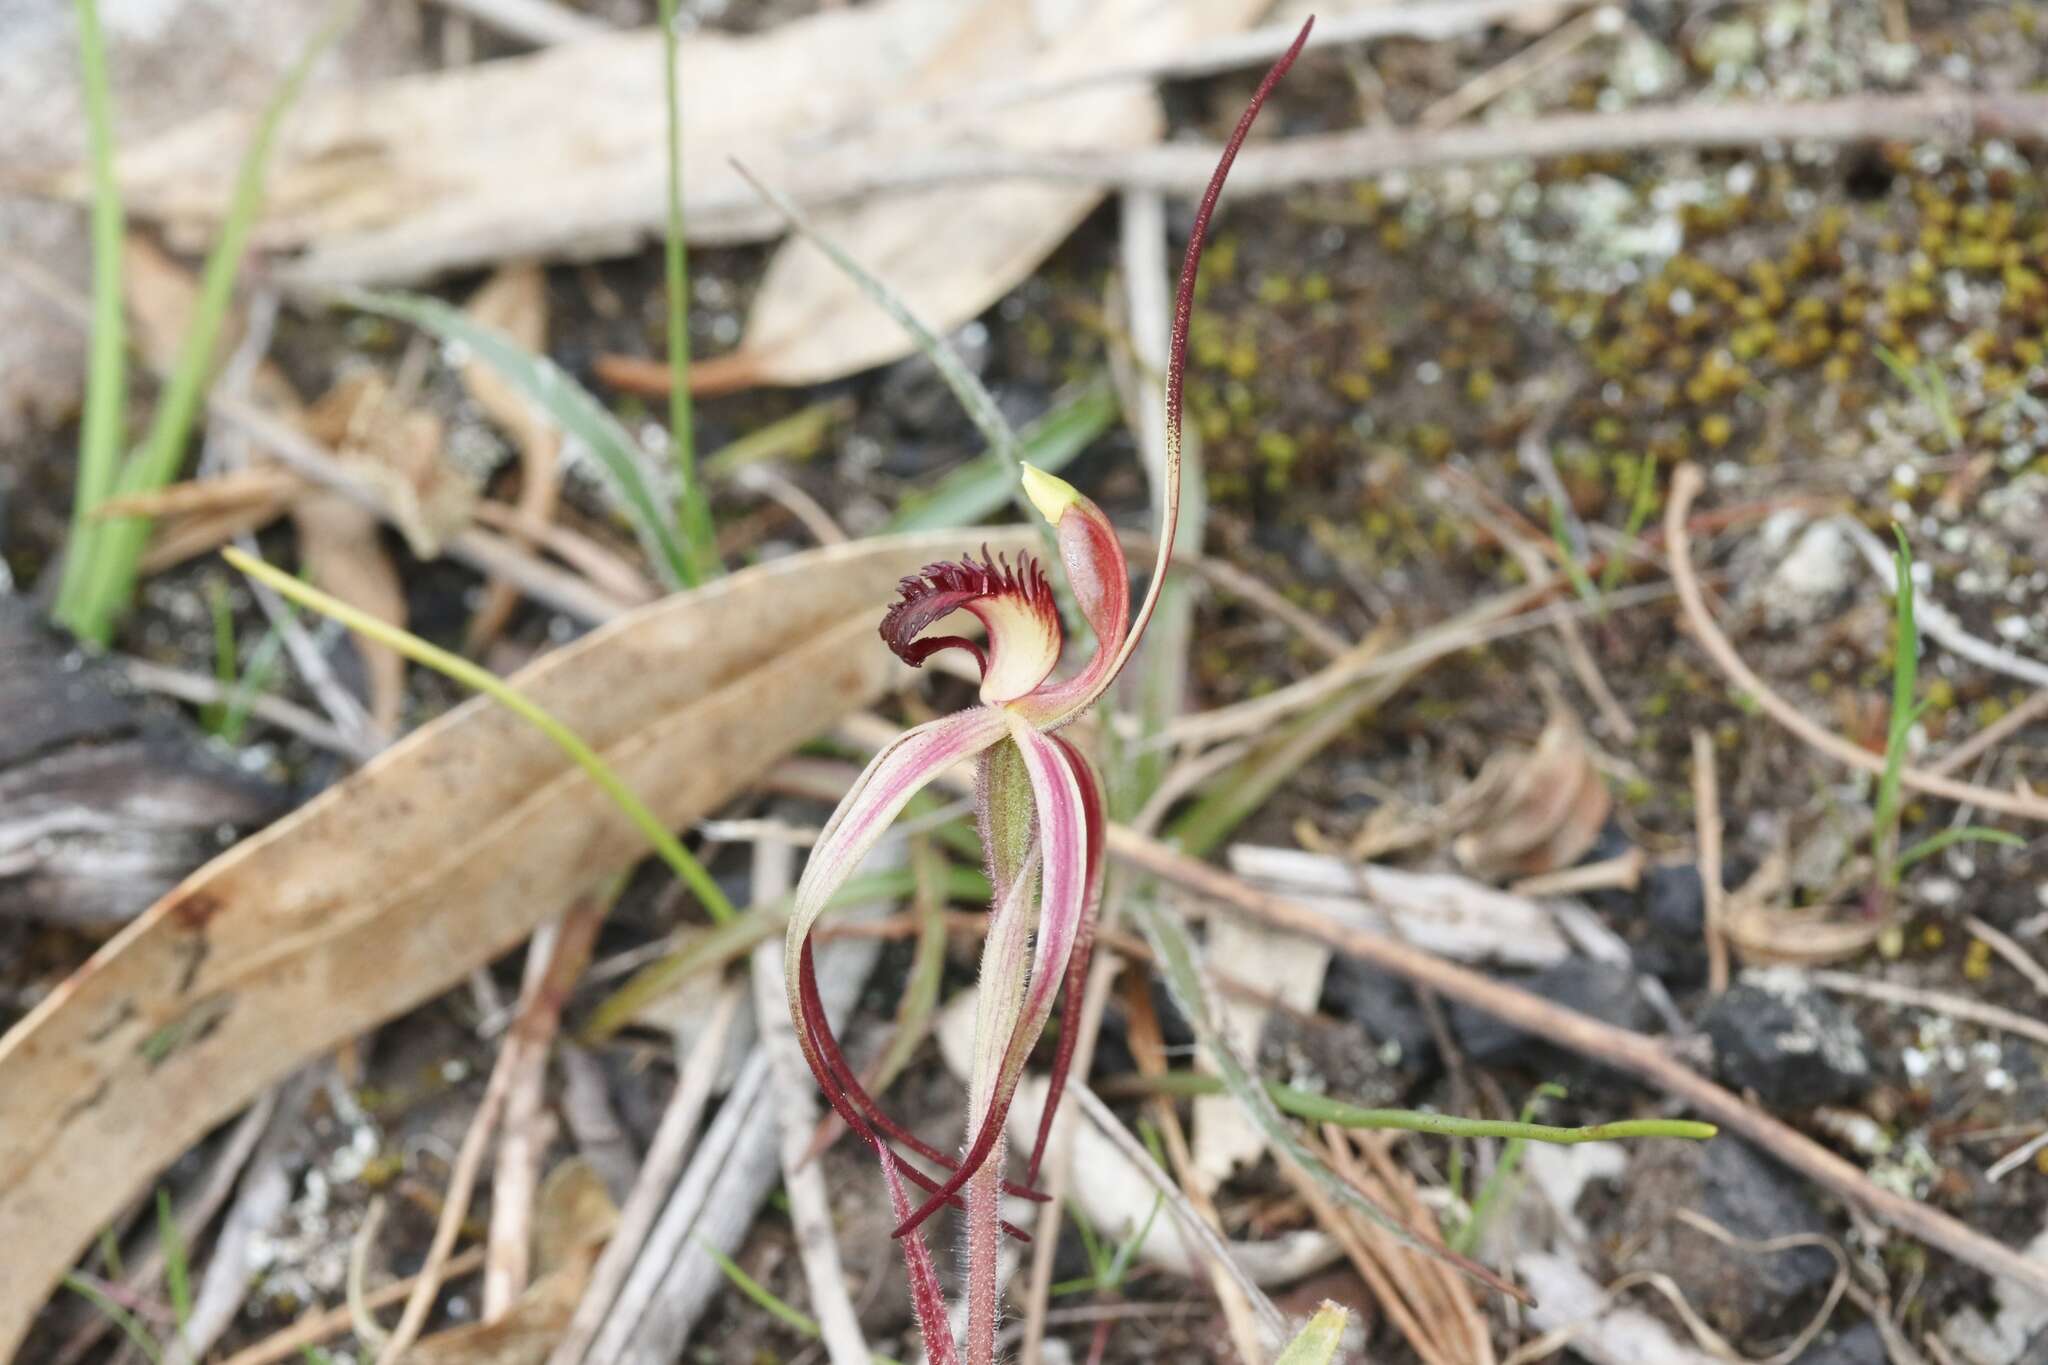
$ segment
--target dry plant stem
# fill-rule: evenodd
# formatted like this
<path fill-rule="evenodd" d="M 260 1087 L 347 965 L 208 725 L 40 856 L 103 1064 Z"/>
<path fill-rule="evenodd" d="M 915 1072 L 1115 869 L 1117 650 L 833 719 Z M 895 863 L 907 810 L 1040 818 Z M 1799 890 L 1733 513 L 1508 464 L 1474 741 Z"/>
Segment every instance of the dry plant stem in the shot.
<path fill-rule="evenodd" d="M 1600 33 L 1617 29 L 1616 14 L 1604 5 L 1580 14 L 1552 30 L 1549 34 L 1428 106 L 1417 121 L 1425 128 L 1439 128 L 1454 124 L 1545 69 L 1563 60 Z"/>
<path fill-rule="evenodd" d="M 504 1046 L 519 1051 L 506 1099 L 503 1132 L 492 1182 L 492 1204 L 481 1321 L 493 1322 L 509 1311 L 530 1280 L 531 1215 L 551 1126 L 543 1102 L 548 1059 L 559 1028 L 561 1007 L 589 963 L 598 931 L 611 906 L 611 895 L 597 891 L 580 899 L 558 919 L 537 931 L 531 942 L 521 994 L 523 1005 Z"/>
<path fill-rule="evenodd" d="M 1988 670 L 2015 678 L 2037 688 L 2048 688 L 2048 664 L 2018 654 L 1967 633 L 1954 615 L 1938 602 L 1925 595 L 1924 590 L 1915 592 L 1915 620 L 1920 633 L 1961 657 Z M 1865 526 L 1847 517 L 1837 517 L 1834 522 L 1850 537 L 1889 595 L 1896 589 L 1892 553 Z"/>
<path fill-rule="evenodd" d="M 1559 114 L 1518 122 L 1437 130 L 1371 129 L 1279 139 L 1250 146 L 1231 177 L 1233 194 L 1276 192 L 1305 185 L 1348 182 L 1389 171 L 1528 158 L 1542 160 L 1603 153 L 1679 149 L 1744 148 L 1774 142 L 1834 145 L 1896 140 L 1961 145 L 1988 138 L 2006 138 L 2032 146 L 2048 134 L 2048 96 L 2032 94 L 1972 94 L 1958 91 L 1791 102 L 1688 103 L 1603 114 Z M 1194 194 L 1206 183 L 1222 148 L 1209 142 L 1175 142 L 1121 152 L 1018 151 L 949 147 L 910 152 L 884 163 L 856 167 L 812 182 L 797 199 L 808 206 L 882 191 L 1017 177 Z"/>
<path fill-rule="evenodd" d="M 537 1047 L 544 1058 L 570 987 L 588 959 L 598 924 L 610 903 L 609 895 L 595 897 L 599 910 L 587 923 L 578 917 L 574 936 L 566 919 L 551 963 L 534 990 L 522 993 L 520 1008 L 492 1070 L 482 1100 L 461 1145 L 425 1263 L 397 1324 L 376 1359 L 378 1365 L 397 1365 L 418 1338 L 440 1287 L 443 1271 L 464 1222 L 482 1163 L 511 1091 L 527 1064 L 527 1053 Z M 572 916 L 587 909 L 580 902 Z"/>
<path fill-rule="evenodd" d="M 1849 973 L 1816 969 L 1808 974 L 1815 984 L 1839 993 L 1932 1012 L 1973 1022 L 2048 1046 L 2048 1021 L 1969 998 L 1882 981 L 1872 981 Z"/>
<path fill-rule="evenodd" d="M 319 747 L 344 756 L 356 762 L 366 761 L 376 751 L 347 735 L 330 721 L 283 698 L 258 693 L 248 699 L 249 714 Z M 200 705 L 222 704 L 230 700 L 236 690 L 213 677 L 161 665 L 137 658 L 125 657 L 116 660 L 134 687 Z"/>
<path fill-rule="evenodd" d="M 1672 576 L 1687 619 L 1700 646 L 1736 689 L 1749 695 L 1766 714 L 1811 747 L 1844 764 L 1878 777 L 1884 773 L 1885 758 L 1823 728 L 1773 691 L 1745 664 L 1716 624 L 1704 600 L 1690 560 L 1691 546 L 1685 519 L 1704 482 L 1697 466 L 1687 463 L 1675 470 L 1665 510 L 1665 530 Z M 1904 787 L 1929 795 L 2027 819 L 2048 821 L 2048 798 L 1997 790 L 1938 776 L 1909 766 L 1901 777 Z"/>
<path fill-rule="evenodd" d="M 778 1121 L 778 1148 L 792 1226 L 810 1300 L 810 1310 L 832 1365 L 869 1365 L 870 1355 L 848 1289 L 833 1229 L 831 1202 L 822 1164 L 806 1160 L 817 1119 L 815 1082 L 802 1054 L 786 1008 L 780 944 L 769 941 L 754 950 L 751 966 L 755 1018 L 768 1059 Z M 757 902 L 782 899 L 792 888 L 793 847 L 786 841 L 763 840 L 754 845 L 752 896 Z"/>
<path fill-rule="evenodd" d="M 1082 1113 L 1136 1166 L 1163 1197 L 1166 1206 L 1191 1246 L 1199 1248 L 1208 1262 L 1226 1272 L 1251 1306 L 1264 1332 L 1274 1343 L 1285 1339 L 1287 1326 L 1285 1318 L 1267 1296 L 1236 1263 L 1223 1241 L 1190 1207 L 1182 1191 L 1099 1097 L 1086 1085 L 1070 1080 L 1068 1092 Z"/>
<path fill-rule="evenodd" d="M 306 1069 L 277 1088 L 278 1101 L 245 1171 L 235 1200 L 224 1219 L 204 1275 L 191 1302 L 189 1316 L 163 1354 L 164 1365 L 189 1365 L 206 1357 L 217 1340 L 229 1329 L 255 1282 L 255 1243 L 279 1224 L 296 1188 L 292 1173 L 294 1148 L 316 1079 L 315 1071 Z"/>
<path fill-rule="evenodd" d="M 1927 766 L 1926 771 L 1937 776 L 1951 776 L 1969 766 L 1986 753 L 2017 732 L 2048 717 L 2048 689 L 2035 693 L 2003 716 L 1985 727 Z"/>
<path fill-rule="evenodd" d="M 608 621 L 631 606 L 550 565 L 508 539 L 472 526 L 456 535 L 446 545 L 448 555 L 514 585 L 529 597 L 586 623 Z M 314 483 L 339 493 L 396 524 L 382 495 L 340 469 L 330 451 L 291 424 L 216 388 L 206 399 L 208 414 L 230 424 L 283 464 Z M 89 312 L 71 289 L 34 262 L 0 250 L 0 266 L 8 269 L 66 318 L 83 326 L 89 325 Z"/>
<path fill-rule="evenodd" d="M 382 732 L 361 702 L 336 676 L 325 652 L 314 643 L 306 627 L 272 588 L 253 580 L 249 586 L 264 616 L 278 633 L 288 656 L 333 723 L 368 757 L 385 748 L 393 737 Z M 246 533 L 238 539 L 244 553 L 258 553 L 254 538 Z"/>
<path fill-rule="evenodd" d="M 1411 1229 L 1441 1244 L 1436 1215 L 1421 1202 L 1414 1178 L 1396 1165 L 1391 1154 L 1397 1133 L 1367 1134 L 1326 1125 L 1326 1140 L 1341 1167 L 1357 1181 L 1367 1177 L 1355 1158 L 1346 1153 L 1347 1146 L 1364 1155 L 1394 1202 L 1406 1209 Z M 1439 1259 L 1408 1253 L 1423 1290 L 1443 1319 L 1457 1323 L 1468 1338 L 1458 1356 L 1472 1365 L 1491 1365 L 1494 1355 L 1485 1319 L 1477 1307 L 1476 1288 Z"/>
<path fill-rule="evenodd" d="M 2040 1153 L 2048 1149 L 2048 1129 L 2003 1156 L 1986 1171 L 1986 1180 L 1994 1183 L 2035 1158 Z"/>
<path fill-rule="evenodd" d="M 1195 1214 L 1221 1236 L 1221 1215 L 1195 1175 L 1192 1153 L 1175 1107 L 1165 1095 L 1153 1095 L 1147 1103 L 1166 1149 L 1173 1173 Z M 1151 1003 L 1149 978 L 1135 973 L 1127 979 L 1127 1038 L 1141 1074 L 1156 1078 L 1167 1071 L 1164 1039 Z M 1240 1360 L 1258 1361 L 1263 1354 L 1250 1304 L 1232 1279 L 1226 1267 L 1208 1261 L 1209 1276 Z M 1191 1262 L 1200 1259 L 1200 1247 L 1183 1240 Z"/>
<path fill-rule="evenodd" d="M 1726 893 L 1722 878 L 1722 844 L 1723 828 L 1712 737 L 1702 728 L 1693 728 L 1691 735 L 1697 854 L 1697 869 L 1704 895 L 1704 929 L 1708 958 L 1708 991 L 1715 996 L 1726 991 L 1729 981 L 1729 956 L 1725 930 Z"/>
<path fill-rule="evenodd" d="M 1223 871 L 1182 855 L 1123 826 L 1110 826 L 1108 848 L 1113 857 L 1280 928 L 1307 936 L 1437 993 L 1462 1002 L 1560 1046 L 1629 1073 L 1687 1103 L 1707 1119 L 1718 1122 L 1758 1143 L 1777 1159 L 1885 1223 L 1988 1273 L 2004 1276 L 2038 1292 L 2048 1293 L 2048 1267 L 1928 1206 L 1878 1187 L 1854 1166 L 1792 1128 L 1689 1069 L 1656 1040 L 1602 1022 L 1383 936 L 1344 925 L 1317 911 L 1264 892 Z"/>
<path fill-rule="evenodd" d="M 307 1349 L 352 1329 L 351 1309 L 346 1305 L 304 1316 L 292 1325 L 226 1359 L 220 1365 L 275 1365 L 279 1362 L 304 1358 Z M 362 1306 L 372 1311 L 399 1302 L 408 1295 L 418 1280 L 414 1276 L 365 1293 Z M 450 1259 L 443 1268 L 444 1281 L 458 1279 L 479 1269 L 483 1261 L 483 1248 L 472 1248 Z"/>
<path fill-rule="evenodd" d="M 467 1214 L 470 1200 L 517 1065 L 517 1049 L 509 1045 L 501 1049 L 478 1108 L 460 1146 L 428 1254 L 395 1328 L 376 1357 L 376 1365 L 397 1365 L 418 1338 L 441 1286 L 453 1248 Z"/>
<path fill-rule="evenodd" d="M 478 523 L 526 540 L 555 556 L 598 588 L 627 604 L 636 605 L 656 600 L 660 593 L 635 564 L 608 547 L 569 527 L 552 522 L 536 522 L 511 505 L 488 499 L 478 502 L 473 514 Z"/>
<path fill-rule="evenodd" d="M 725 1057 L 731 1026 L 743 998 L 737 988 L 725 992 L 712 1012 L 710 1021 L 683 1063 L 677 1088 L 663 1115 L 615 1229 L 593 1269 L 589 1283 L 565 1333 L 548 1358 L 548 1365 L 579 1365 L 618 1297 L 688 1158 Z"/>
<path fill-rule="evenodd" d="M 1424 1323 L 1418 1319 L 1382 1264 L 1372 1242 L 1376 1232 L 1338 1207 L 1313 1177 L 1283 1154 L 1280 1159 L 1280 1170 L 1320 1224 L 1336 1239 L 1362 1281 L 1366 1284 L 1380 1310 L 1408 1342 L 1424 1365 L 1463 1365 L 1441 1355 Z M 1405 1250 L 1394 1245 L 1388 1256 L 1405 1254 Z"/>
<path fill-rule="evenodd" d="M 279 1088 L 272 1088 L 257 1099 L 236 1124 L 210 1166 L 200 1190 L 176 1213 L 179 1239 L 190 1248 L 228 1198 L 267 1129 L 276 1110 Z M 127 1270 L 120 1287 L 137 1296 L 152 1294 L 165 1265 L 163 1245 L 158 1241 Z M 91 1315 L 60 1351 L 52 1365 L 73 1365 L 114 1327 L 113 1320 L 102 1314 Z"/>
<path fill-rule="evenodd" d="M 476 20 L 507 36 L 540 46 L 571 42 L 615 32 L 614 27 L 585 13 L 562 4 L 557 0 L 438 0 L 443 7 Z"/>
<path fill-rule="evenodd" d="M 2048 970 L 2035 960 L 2012 938 L 1975 915 L 1966 918 L 1965 924 L 1969 931 L 2029 981 L 2037 993 L 2048 996 Z"/>
<path fill-rule="evenodd" d="M 1019 1351 L 1019 1365 L 1040 1365 L 1055 1259 L 1055 1250 L 1063 1219 L 1064 1201 L 1073 1180 L 1071 1159 L 1058 1160 L 1046 1174 L 1047 1202 L 1040 1207 L 1033 1233 L 1034 1245 Z M 1101 1025 L 1117 976 L 1123 967 L 1117 956 L 1126 945 L 1112 941 L 1124 937 L 1114 929 L 1120 907 L 1119 900 L 1107 894 L 1099 933 L 1103 944 L 1117 949 L 1113 952 L 1102 952 L 1092 964 L 1079 1015 L 1080 1033 L 1070 1065 L 1070 1076 L 1085 1078 L 1090 1074 Z M 1056 1152 L 1072 1150 L 1059 1135 L 1076 1121 L 1073 1113 L 1064 1110 L 1057 1115 L 1050 1149 Z"/>
<path fill-rule="evenodd" d="M 609 620 L 623 613 L 630 605 L 596 588 L 582 578 L 552 566 L 506 537 L 472 526 L 449 538 L 444 551 L 451 557 L 516 586 L 529 597 L 588 624 Z M 283 464 L 317 484 L 334 490 L 391 521 L 391 513 L 381 495 L 340 468 L 329 450 L 294 427 L 245 402 L 217 395 L 209 398 L 210 413 L 234 425 Z"/>

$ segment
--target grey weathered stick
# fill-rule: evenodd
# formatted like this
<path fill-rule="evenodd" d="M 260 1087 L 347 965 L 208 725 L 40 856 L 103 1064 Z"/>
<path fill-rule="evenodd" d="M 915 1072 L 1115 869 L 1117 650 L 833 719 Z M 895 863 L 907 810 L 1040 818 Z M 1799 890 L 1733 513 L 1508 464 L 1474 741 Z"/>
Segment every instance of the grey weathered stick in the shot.
<path fill-rule="evenodd" d="M 1379 934 L 1349 927 L 1311 908 L 1258 890 L 1240 879 L 1124 827 L 1112 825 L 1107 839 L 1111 856 L 1283 929 L 1300 933 L 1582 1055 L 1631 1074 L 1692 1106 L 1699 1114 L 1749 1138 L 1787 1166 L 1896 1229 L 1985 1272 L 2007 1278 L 2035 1292 L 2048 1294 L 2048 1267 L 1928 1205 L 1900 1196 L 1873 1183 L 1861 1170 L 1793 1128 L 1690 1069 L 1657 1040 L 1613 1026 Z"/>
<path fill-rule="evenodd" d="M 318 1071 L 310 1067 L 279 1087 L 268 1124 L 253 1153 L 235 1201 L 225 1219 L 186 1323 L 163 1355 L 164 1365 L 188 1365 L 205 1357 L 231 1324 L 254 1284 L 254 1243 L 278 1224 L 289 1205 L 296 1184 L 292 1176 L 293 1150 Z"/>
<path fill-rule="evenodd" d="M 695 1245 L 700 1241 L 727 1253 L 736 1251 L 759 1207 L 780 1176 L 773 1096 L 766 1053 L 758 1048 L 753 1051 L 658 1220 L 607 1321 L 583 1357 L 593 1365 L 667 1365 L 676 1359 L 699 1315 L 726 1283 L 721 1270 Z M 837 1027 L 849 1011 L 881 948 L 879 940 L 846 938 L 827 945 L 818 955 L 819 989 L 829 1017 Z M 886 902 L 848 909 L 846 918 L 878 918 L 895 908 Z M 558 1355 L 549 1365 L 569 1365 Z"/>
<path fill-rule="evenodd" d="M 550 1356 L 547 1365 L 578 1365 L 611 1315 L 613 1306 L 664 1208 L 693 1143 L 726 1054 L 730 1026 L 743 998 L 738 990 L 728 990 L 711 1012 L 708 1025 L 682 1062 L 678 1085 L 662 1118 L 612 1236 L 596 1264 L 589 1283 L 566 1332 Z"/>
<path fill-rule="evenodd" d="M 609 24 L 552 0 L 438 0 L 446 8 L 474 19 L 507 36 L 540 46 L 576 41 L 618 31 Z"/>
<path fill-rule="evenodd" d="M 788 1010 L 781 944 L 770 940 L 754 950 L 751 963 L 754 1003 L 761 1048 L 768 1058 L 771 1099 L 779 1128 L 778 1153 L 790 1216 L 810 1298 L 810 1312 L 820 1325 L 820 1336 L 833 1365 L 869 1365 L 870 1353 L 849 1295 L 834 1232 L 823 1164 L 807 1159 L 819 1109 L 816 1084 L 800 1048 Z M 784 840 L 765 839 L 755 842 L 753 897 L 757 903 L 780 899 L 791 890 L 794 848 Z"/>
<path fill-rule="evenodd" d="M 1140 1170 L 1159 1193 L 1191 1247 L 1197 1247 L 1213 1264 L 1222 1268 L 1247 1299 L 1266 1334 L 1276 1343 L 1286 1338 L 1288 1327 L 1285 1317 L 1232 1256 L 1219 1235 L 1188 1207 L 1187 1197 L 1116 1116 L 1085 1084 L 1069 1081 L 1068 1092 L 1083 1114 Z"/>

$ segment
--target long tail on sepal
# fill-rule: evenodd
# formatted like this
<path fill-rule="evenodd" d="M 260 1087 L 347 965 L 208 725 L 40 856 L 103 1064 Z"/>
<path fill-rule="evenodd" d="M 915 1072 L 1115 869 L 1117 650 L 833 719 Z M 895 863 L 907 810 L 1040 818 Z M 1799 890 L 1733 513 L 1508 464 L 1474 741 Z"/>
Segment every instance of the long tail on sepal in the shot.
<path fill-rule="evenodd" d="M 1117 675 L 1135 650 L 1156 605 L 1170 560 L 1178 524 L 1180 495 L 1183 393 L 1189 330 L 1194 300 L 1196 278 L 1211 218 L 1234 160 L 1265 101 L 1299 56 L 1315 23 L 1310 17 L 1294 41 L 1263 77 L 1227 142 L 1198 207 L 1179 278 L 1173 314 L 1166 381 L 1166 445 L 1164 501 L 1155 566 L 1150 585 L 1109 674 Z"/>

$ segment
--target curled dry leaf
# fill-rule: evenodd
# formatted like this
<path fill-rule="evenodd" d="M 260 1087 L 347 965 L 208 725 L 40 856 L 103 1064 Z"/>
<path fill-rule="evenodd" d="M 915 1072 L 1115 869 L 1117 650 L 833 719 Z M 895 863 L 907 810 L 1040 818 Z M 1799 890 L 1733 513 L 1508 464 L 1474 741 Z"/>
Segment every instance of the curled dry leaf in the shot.
<path fill-rule="evenodd" d="M 644 839 L 554 743 L 491 703 L 473 701 L 425 726 L 297 812 L 203 867 L 98 954 L 0 1041 L 0 1245 L 11 1249 L 0 1287 L 0 1359 L 10 1358 L 37 1309 L 82 1247 L 199 1136 L 304 1061 L 421 1002 L 514 945 L 591 883 L 642 856 Z M 528 666 L 515 685 L 579 733 L 668 825 L 680 826 L 707 814 L 794 747 L 912 676 L 872 641 L 873 619 L 900 577 L 955 547 L 956 533 L 874 540 L 797 555 L 637 611 Z M 990 534 L 992 550 L 1018 552 L 1036 539 L 1020 528 Z"/>
<path fill-rule="evenodd" d="M 1100 187 L 999 180 L 985 185 L 937 188 L 877 198 L 813 215 L 817 230 L 897 290 L 911 313 L 942 333 L 975 317 L 1027 276 L 1103 198 Z M 989 0 L 978 7 L 897 97 L 923 101 L 1011 78 L 1047 84 L 1099 68 L 1103 52 L 1135 64 L 1241 28 L 1265 6 L 1252 0 L 1188 0 L 1165 6 L 1149 0 L 1109 0 L 1073 9 L 1073 22 L 1047 25 L 1027 0 Z M 907 356 L 914 344 L 849 275 L 808 243 L 792 239 L 771 260 L 737 351 L 693 368 L 692 386 L 708 391 L 759 384 L 808 385 Z M 1115 84 L 1074 91 L 1060 98 L 980 111 L 966 108 L 893 132 L 892 147 L 964 140 L 978 146 L 1023 151 L 1083 146 L 1108 150 L 1156 143 L 1166 122 L 1156 96 L 1144 85 Z M 783 191 L 801 190 L 764 167 L 752 168 Z"/>
<path fill-rule="evenodd" d="M 479 494 L 474 480 L 446 458 L 443 424 L 438 416 L 403 403 L 379 373 L 363 369 L 345 377 L 304 416 L 301 424 L 308 434 L 336 450 L 340 467 L 379 490 L 413 553 L 421 559 L 436 558 L 449 538 L 468 525 Z"/>
<path fill-rule="evenodd" d="M 1791 878 L 1790 858 L 1783 848 L 1773 850 L 1740 888 L 1728 894 L 1724 927 L 1729 943 L 1747 964 L 1816 966 L 1842 961 L 1868 950 L 1887 927 L 1883 917 L 1840 908 L 1849 888 L 1868 879 L 1868 859 L 1852 859 L 1841 871 L 1832 890 L 1812 906 L 1795 907 L 1785 902 Z"/>
<path fill-rule="evenodd" d="M 663 55 L 660 34 L 650 28 L 569 44 L 523 56 L 305 94 L 280 131 L 255 240 L 260 249 L 305 251 L 296 276 L 326 284 L 389 284 L 512 259 L 623 254 L 660 235 L 665 217 Z M 740 240 L 774 235 L 781 228 L 728 164 L 735 156 L 781 183 L 802 182 L 798 164 L 826 174 L 849 149 L 833 130 L 901 99 L 905 84 L 972 9 L 953 0 L 886 0 L 877 4 L 831 9 L 754 36 L 693 33 L 680 52 L 685 197 L 692 240 Z M 181 242 L 211 240 L 228 202 L 234 170 L 255 121 L 253 111 L 213 112 L 123 145 L 117 173 L 128 210 L 160 221 Z M 82 167 L 51 188 L 83 199 L 89 184 Z"/>
<path fill-rule="evenodd" d="M 1531 876 L 1571 865 L 1592 847 L 1611 810 L 1612 798 L 1593 763 L 1582 727 L 1570 710 L 1555 705 L 1534 750 L 1503 753 L 1491 760 L 1458 798 L 1467 832 L 1453 841 L 1452 850 L 1459 863 L 1477 875 L 1491 879 Z"/>
<path fill-rule="evenodd" d="M 517 510 L 524 525 L 535 528 L 552 522 L 558 502 L 561 431 L 494 367 L 472 357 L 461 369 L 461 383 L 489 419 L 512 440 L 519 458 L 521 479 Z M 503 334 L 531 353 L 542 354 L 545 349 L 549 315 L 545 276 L 537 265 L 526 263 L 502 267 L 470 299 L 466 308 L 473 320 Z M 517 602 L 517 592 L 509 583 L 493 579 L 471 622 L 466 641 L 470 653 L 479 653 L 497 637 Z M 533 544 L 534 531 L 514 531 L 515 536 Z"/>
<path fill-rule="evenodd" d="M 405 1355 L 409 1365 L 542 1365 L 567 1326 L 582 1297 L 596 1259 L 617 1222 L 618 1210 L 590 1165 L 578 1158 L 566 1161 L 549 1174 L 538 1200 L 534 1241 L 536 1278 L 503 1316 L 491 1322 L 466 1325 L 422 1339 Z"/>

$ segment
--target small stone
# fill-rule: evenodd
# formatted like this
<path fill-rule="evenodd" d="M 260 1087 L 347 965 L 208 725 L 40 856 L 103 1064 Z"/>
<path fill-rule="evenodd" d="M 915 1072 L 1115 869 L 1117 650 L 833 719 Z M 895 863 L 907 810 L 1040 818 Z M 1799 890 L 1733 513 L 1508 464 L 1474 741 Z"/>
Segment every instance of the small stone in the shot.
<path fill-rule="evenodd" d="M 1887 1365 L 1889 1356 L 1882 1334 L 1873 1321 L 1865 1319 L 1847 1330 L 1822 1338 L 1798 1356 L 1793 1365 Z"/>
<path fill-rule="evenodd" d="M 1437 1065 L 1438 1051 L 1434 1035 L 1411 986 L 1401 978 L 1371 968 L 1341 954 L 1333 958 L 1326 973 L 1322 1006 L 1324 1011 L 1362 1026 L 1382 1060 L 1412 1077 L 1428 1072 Z"/>
<path fill-rule="evenodd" d="M 1691 942 L 1699 942 L 1704 932 L 1705 904 L 1703 882 L 1697 867 L 1691 864 L 1653 867 L 1645 877 L 1644 897 L 1648 918 L 1653 929 L 1661 934 Z"/>
<path fill-rule="evenodd" d="M 1773 569 L 1762 585 L 1759 595 L 1768 624 L 1775 629 L 1810 626 L 1836 613 L 1856 580 L 1858 555 L 1846 532 L 1830 519 L 1809 524 L 1794 543 L 1791 552 Z"/>
<path fill-rule="evenodd" d="M 1828 1224 L 1800 1181 L 1749 1144 L 1725 1134 L 1706 1143 L 1644 1143 L 1630 1165 L 1621 1190 L 1619 1227 L 1608 1234 L 1615 1245 L 1631 1249 L 1618 1271 L 1656 1270 L 1669 1274 L 1696 1310 L 1715 1328 L 1738 1343 L 1759 1341 L 1802 1319 L 1834 1274 L 1834 1259 L 1818 1246 L 1802 1246 L 1770 1254 L 1754 1254 L 1731 1246 L 1673 1216 L 1678 1209 L 1693 1210 L 1735 1237 L 1757 1242 L 1795 1234 L 1826 1234 Z"/>
<path fill-rule="evenodd" d="M 1813 989 L 1796 970 L 1775 969 L 1745 973 L 1742 981 L 1710 1004 L 1701 1022 L 1714 1044 L 1717 1072 L 1730 1087 L 1752 1090 L 1769 1105 L 1799 1109 L 1848 1101 L 1865 1091 L 1873 1080 L 1869 1058 L 1853 1020 L 1837 1002 Z"/>
<path fill-rule="evenodd" d="M 1556 1004 L 1633 1032 L 1653 1030 L 1657 1016 L 1640 991 L 1634 971 L 1627 967 L 1575 957 L 1519 981 L 1520 987 Z M 1453 1031 L 1471 1059 L 1480 1064 L 1523 1063 L 1539 1065 L 1546 1069 L 1559 1069 L 1580 1064 L 1543 1039 L 1467 1006 L 1455 1005 L 1450 1012 Z"/>

